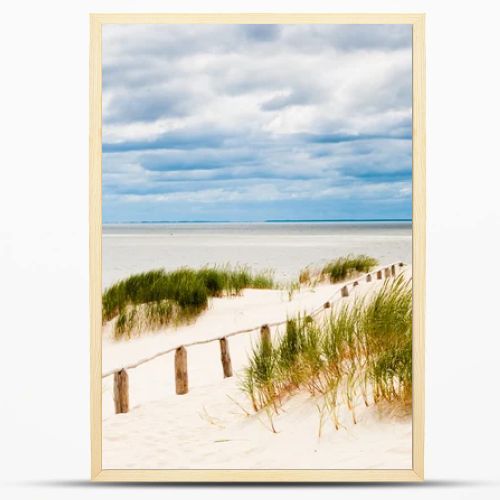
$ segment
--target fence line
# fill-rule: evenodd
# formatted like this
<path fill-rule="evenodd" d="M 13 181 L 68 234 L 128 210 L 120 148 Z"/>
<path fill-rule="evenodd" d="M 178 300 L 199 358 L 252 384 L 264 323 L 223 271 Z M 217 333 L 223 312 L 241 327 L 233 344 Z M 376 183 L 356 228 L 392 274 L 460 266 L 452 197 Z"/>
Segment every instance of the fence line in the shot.
<path fill-rule="evenodd" d="M 151 356 L 141 359 L 134 363 L 130 364 L 118 369 L 113 369 L 102 374 L 102 379 L 125 370 L 134 369 L 141 365 L 160 357 L 176 351 L 182 347 L 186 348 L 189 347 L 206 344 L 246 333 L 256 332 L 261 329 L 263 325 L 240 330 L 219 336 L 176 346 L 157 353 Z M 348 289 L 349 285 L 357 286 L 363 278 L 368 282 L 373 281 L 366 279 L 369 275 L 376 274 L 378 280 L 382 278 L 384 272 L 386 278 L 392 276 L 396 276 L 396 266 L 403 267 L 405 264 L 399 261 L 394 263 L 376 268 L 370 272 L 359 276 L 352 280 L 343 284 L 341 288 L 335 291 L 328 301 L 312 311 L 309 316 L 313 317 L 318 315 L 331 305 L 331 301 L 340 293 L 342 297 L 348 296 Z M 270 328 L 285 325 L 288 320 L 284 320 L 264 325 Z"/>
<path fill-rule="evenodd" d="M 219 341 L 221 354 L 221 360 L 224 377 L 231 377 L 233 373 L 229 348 L 227 338 L 237 335 L 253 332 L 260 329 L 261 341 L 271 343 L 270 327 L 282 326 L 289 320 L 285 320 L 251 328 L 229 333 L 225 335 L 178 346 L 166 350 L 122 368 L 113 370 L 103 374 L 102 378 L 112 375 L 114 376 L 113 395 L 116 413 L 127 413 L 129 409 L 129 387 L 127 370 L 134 368 L 159 357 L 175 351 L 175 358 L 174 362 L 176 394 L 180 395 L 188 393 L 189 389 L 188 378 L 187 347 Z M 372 275 L 375 271 L 378 280 L 382 279 L 382 272 L 386 278 L 397 276 L 396 266 L 403 267 L 405 263 L 400 262 L 392 264 L 358 277 L 354 280 L 346 283 L 332 295 L 329 300 L 309 314 L 312 318 L 331 306 L 331 300 L 339 294 L 343 297 L 349 297 L 349 286 L 356 287 L 363 276 L 367 282 L 372 282 Z"/>

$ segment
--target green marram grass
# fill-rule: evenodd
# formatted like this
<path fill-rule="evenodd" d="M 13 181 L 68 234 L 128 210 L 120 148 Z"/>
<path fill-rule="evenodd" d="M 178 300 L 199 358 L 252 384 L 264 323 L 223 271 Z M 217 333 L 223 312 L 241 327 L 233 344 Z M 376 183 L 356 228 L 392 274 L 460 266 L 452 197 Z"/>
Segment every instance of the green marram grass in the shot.
<path fill-rule="evenodd" d="M 361 273 L 367 273 L 377 265 L 378 261 L 372 257 L 364 255 L 350 256 L 345 257 L 341 257 L 334 260 L 325 265 L 321 271 L 321 275 L 329 277 L 330 281 L 334 283 L 346 280 L 355 275 Z"/>
<path fill-rule="evenodd" d="M 401 275 L 394 280 L 387 280 L 381 289 L 366 300 L 359 300 L 332 310 L 326 319 L 315 320 L 309 316 L 299 316 L 288 321 L 282 335 L 274 342 L 260 342 L 254 348 L 242 381 L 242 387 L 249 397 L 255 411 L 266 410 L 278 411 L 285 398 L 300 390 L 308 390 L 312 396 L 322 396 L 325 407 L 330 413 L 337 429 L 340 425 L 336 409 L 344 401 L 352 414 L 353 420 L 356 424 L 356 405 L 361 401 L 367 406 L 384 402 L 410 407 L 412 395 L 412 284 Z"/>
<path fill-rule="evenodd" d="M 300 271 L 298 280 L 300 284 L 313 285 L 324 281 L 325 279 L 333 283 L 341 282 L 362 273 L 370 272 L 374 267 L 378 265 L 378 260 L 372 257 L 365 255 L 347 255 L 349 256 L 340 257 L 327 263 L 320 269 L 314 269 L 307 267 Z"/>
<path fill-rule="evenodd" d="M 253 288 L 266 289 L 275 287 L 271 273 L 253 273 L 246 267 L 232 269 L 228 267 L 216 268 L 207 267 L 197 270 L 188 267 L 169 272 L 161 269 L 133 275 L 113 285 L 105 290 L 102 297 L 102 309 L 103 323 L 115 318 L 114 331 L 115 337 L 129 336 L 147 329 L 154 330 L 173 323 L 185 322 L 195 318 L 208 307 L 208 298 L 229 295 L 237 295 L 245 288 Z"/>

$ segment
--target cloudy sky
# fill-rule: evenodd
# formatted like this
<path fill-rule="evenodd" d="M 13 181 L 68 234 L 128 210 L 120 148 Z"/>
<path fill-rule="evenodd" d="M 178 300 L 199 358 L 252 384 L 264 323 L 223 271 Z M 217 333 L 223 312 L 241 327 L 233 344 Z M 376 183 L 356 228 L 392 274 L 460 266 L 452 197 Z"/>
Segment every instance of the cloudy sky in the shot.
<path fill-rule="evenodd" d="M 103 29 L 103 222 L 213 220 L 332 219 L 411 218 L 411 63 L 411 25 L 106 25 Z"/>

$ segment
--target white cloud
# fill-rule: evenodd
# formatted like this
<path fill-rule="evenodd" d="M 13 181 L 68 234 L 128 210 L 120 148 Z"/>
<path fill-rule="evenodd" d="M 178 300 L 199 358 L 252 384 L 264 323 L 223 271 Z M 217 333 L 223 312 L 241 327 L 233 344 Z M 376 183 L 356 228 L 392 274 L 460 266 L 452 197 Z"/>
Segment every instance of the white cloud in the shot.
<path fill-rule="evenodd" d="M 104 192 L 108 199 L 130 202 L 162 203 L 234 202 L 254 200 L 317 199 L 344 199 L 356 193 L 369 199 L 374 196 L 399 198 L 408 196 L 408 185 L 411 181 L 411 60 L 411 28 L 407 26 L 359 26 L 297 25 L 275 26 L 189 25 L 107 25 L 103 29 Z M 211 183 L 207 190 L 200 187 L 201 181 Z"/>

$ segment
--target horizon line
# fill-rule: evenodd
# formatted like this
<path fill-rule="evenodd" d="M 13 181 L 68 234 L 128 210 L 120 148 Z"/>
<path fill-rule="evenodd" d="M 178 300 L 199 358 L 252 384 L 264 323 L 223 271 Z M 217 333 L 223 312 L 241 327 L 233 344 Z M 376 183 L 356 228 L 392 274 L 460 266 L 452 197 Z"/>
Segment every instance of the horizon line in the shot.
<path fill-rule="evenodd" d="M 361 218 L 356 219 L 350 218 L 345 218 L 341 219 L 276 219 L 254 220 L 164 220 L 120 221 L 107 221 L 102 223 L 103 225 L 120 224 L 185 224 L 194 223 L 198 224 L 235 223 L 306 223 L 329 222 L 412 222 L 412 218 L 371 218 L 373 219 Z"/>

